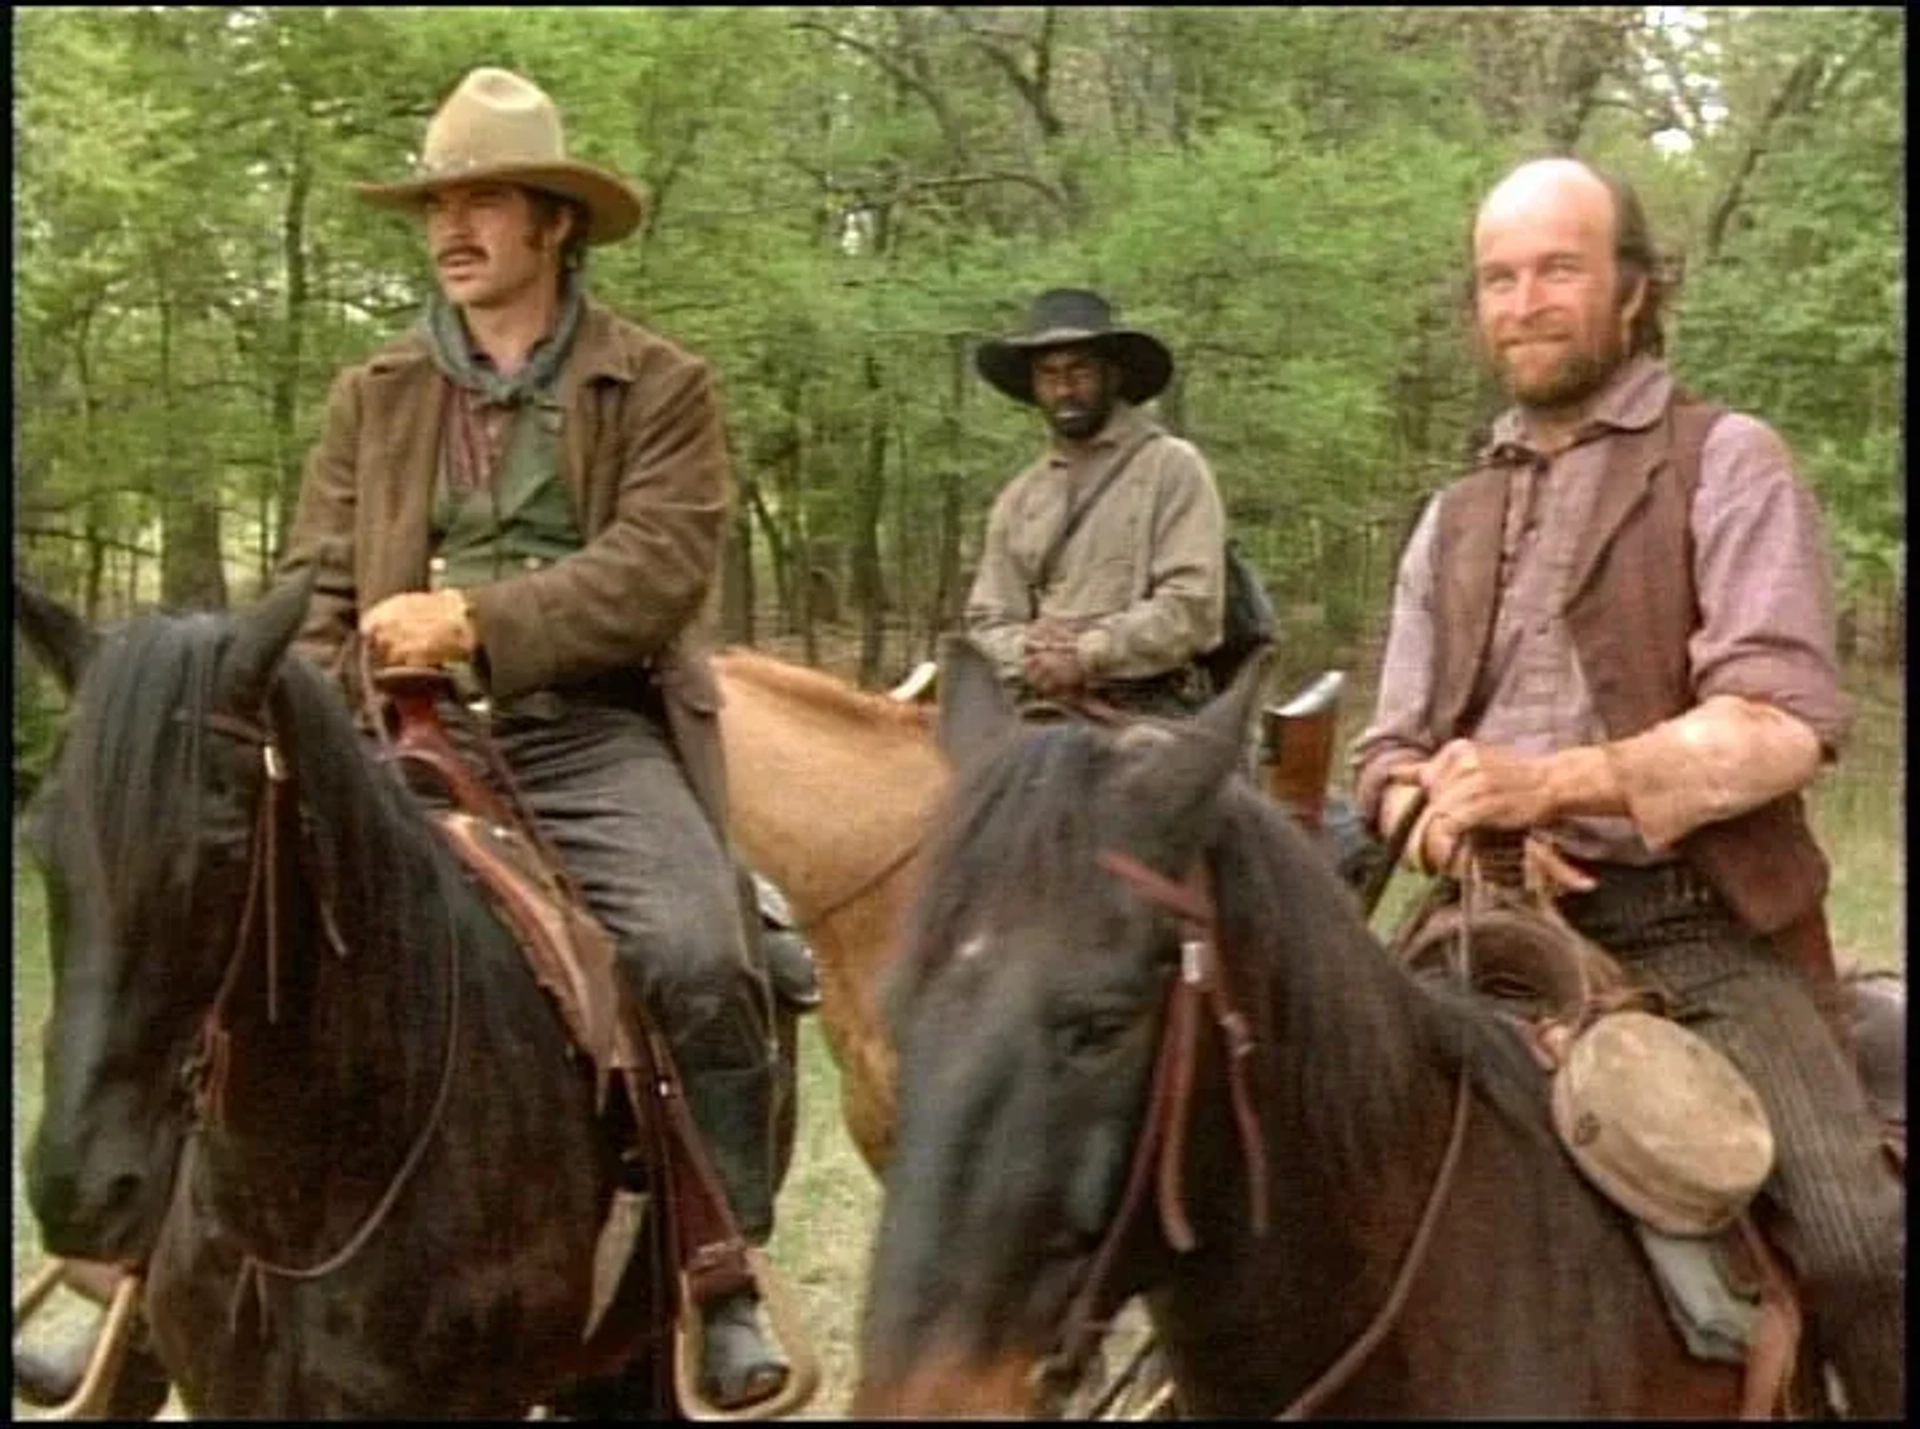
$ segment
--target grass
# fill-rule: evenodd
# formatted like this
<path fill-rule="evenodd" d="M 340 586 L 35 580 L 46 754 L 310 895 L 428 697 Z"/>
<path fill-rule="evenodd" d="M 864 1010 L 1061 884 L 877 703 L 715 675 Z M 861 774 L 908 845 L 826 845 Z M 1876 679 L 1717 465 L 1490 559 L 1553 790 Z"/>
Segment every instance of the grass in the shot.
<path fill-rule="evenodd" d="M 807 1417 L 832 1417 L 843 1413 L 852 1388 L 863 1279 L 879 1206 L 879 1187 L 855 1152 L 840 1121 L 838 1076 L 813 1019 L 807 1019 L 801 1039 L 801 1123 L 794 1163 L 780 1203 L 778 1228 L 769 1251 L 795 1294 L 823 1371 L 823 1386 Z M 1814 824 L 1835 866 L 1830 912 L 1840 953 L 1876 966 L 1904 965 L 1904 686 L 1897 672 L 1854 672 L 1848 683 L 1861 708 L 1853 742 L 1841 764 L 1822 778 L 1812 797 Z M 20 1153 L 41 1099 L 39 1038 L 48 998 L 44 905 L 39 881 L 16 850 L 13 896 L 14 1120 L 13 1283 L 17 1292 L 40 1261 L 37 1234 L 23 1194 Z M 83 1320 L 87 1312 L 65 1296 L 58 1310 L 49 1312 L 48 1330 Z M 1350 692 L 1342 737 L 1350 738 L 1365 717 L 1367 700 Z M 1415 882 L 1402 876 L 1390 888 L 1389 899 L 1405 901 Z M 31 1412 L 15 1405 L 16 1417 L 31 1417 Z"/>
<path fill-rule="evenodd" d="M 821 1388 L 805 1417 L 841 1417 L 854 1387 L 859 1320 L 868 1249 L 878 1221 L 880 1186 L 858 1154 L 839 1117 L 839 1077 L 814 1017 L 803 1024 L 800 1046 L 801 1119 L 794 1160 L 779 1201 L 775 1234 L 768 1248 L 775 1265 L 795 1292 L 822 1372 Z"/>

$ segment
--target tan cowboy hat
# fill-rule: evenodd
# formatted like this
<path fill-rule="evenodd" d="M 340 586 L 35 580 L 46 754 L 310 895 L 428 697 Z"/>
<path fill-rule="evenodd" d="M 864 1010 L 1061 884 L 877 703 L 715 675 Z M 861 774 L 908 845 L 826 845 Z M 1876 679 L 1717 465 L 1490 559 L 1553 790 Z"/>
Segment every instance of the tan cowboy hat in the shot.
<path fill-rule="evenodd" d="M 502 69 L 485 67 L 471 70 L 430 121 L 414 178 L 390 183 L 356 183 L 353 187 L 362 197 L 381 207 L 417 211 L 431 191 L 450 184 L 492 181 L 516 183 L 579 201 L 588 211 L 586 242 L 597 246 L 623 239 L 637 227 L 645 204 L 638 190 L 615 174 L 567 156 L 560 113 L 549 95 L 524 77 Z"/>
<path fill-rule="evenodd" d="M 1109 352 L 1122 367 L 1119 395 L 1130 404 L 1141 404 L 1164 390 L 1175 367 L 1169 350 L 1157 339 L 1145 332 L 1117 326 L 1111 305 L 1097 293 L 1078 289 L 1054 289 L 1041 294 L 1032 305 L 1026 334 L 984 342 L 976 352 L 975 367 L 986 381 L 1012 399 L 1030 405 L 1034 403 L 1032 368 L 1033 355 L 1049 349 L 1085 343 Z"/>

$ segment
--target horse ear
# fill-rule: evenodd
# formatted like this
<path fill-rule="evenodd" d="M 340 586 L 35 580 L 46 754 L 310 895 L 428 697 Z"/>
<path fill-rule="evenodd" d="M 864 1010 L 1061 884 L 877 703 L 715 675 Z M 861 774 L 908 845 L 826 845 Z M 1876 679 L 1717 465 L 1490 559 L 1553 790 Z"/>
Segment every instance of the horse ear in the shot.
<path fill-rule="evenodd" d="M 1243 765 L 1250 728 L 1271 664 L 1271 650 L 1263 647 L 1245 659 L 1232 684 L 1189 721 L 1181 737 L 1158 740 L 1144 746 L 1137 758 L 1138 762 L 1122 777 L 1125 807 L 1150 811 L 1155 822 L 1174 829 L 1190 828 L 1195 814 L 1215 797 L 1228 778 Z"/>
<path fill-rule="evenodd" d="M 1000 681 L 993 664 L 972 640 L 959 634 L 942 637 L 937 685 L 939 742 L 948 760 L 957 769 L 966 767 L 1018 725 L 1017 714 Z"/>
<path fill-rule="evenodd" d="M 1249 734 L 1274 658 L 1272 646 L 1261 646 L 1245 658 L 1228 689 L 1215 697 L 1195 719 L 1194 723 L 1225 743 L 1232 745 L 1237 755 Z"/>
<path fill-rule="evenodd" d="M 100 643 L 100 637 L 77 612 L 16 577 L 13 582 L 14 621 L 32 653 L 48 668 L 67 695 L 71 697 Z"/>
<path fill-rule="evenodd" d="M 236 632 L 224 662 L 222 674 L 224 696 L 233 706 L 243 709 L 257 709 L 264 701 L 269 681 L 304 622 L 311 598 L 314 577 L 310 568 L 278 586 L 238 617 Z"/>

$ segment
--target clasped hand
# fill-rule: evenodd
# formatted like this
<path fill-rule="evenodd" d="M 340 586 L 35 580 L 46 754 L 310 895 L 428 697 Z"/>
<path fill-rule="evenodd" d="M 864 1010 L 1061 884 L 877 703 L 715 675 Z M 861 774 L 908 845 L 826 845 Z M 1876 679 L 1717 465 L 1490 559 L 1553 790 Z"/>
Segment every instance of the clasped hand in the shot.
<path fill-rule="evenodd" d="M 432 592 L 403 592 L 385 598 L 363 614 L 358 627 L 376 663 L 381 667 L 408 666 L 433 668 L 471 657 L 477 647 L 477 635 L 464 599 L 457 589 Z"/>
<path fill-rule="evenodd" d="M 1044 617 L 1028 626 L 1024 645 L 1022 671 L 1026 683 L 1045 698 L 1057 698 L 1074 694 L 1086 684 L 1086 673 L 1078 655 L 1076 633 L 1069 625 L 1052 617 Z"/>
<path fill-rule="evenodd" d="M 1559 812 L 1554 799 L 1554 755 L 1532 755 L 1465 739 L 1454 739 L 1428 760 L 1395 772 L 1395 782 L 1425 790 L 1427 807 L 1410 839 L 1409 853 L 1415 865 L 1429 871 L 1453 869 L 1465 838 L 1477 828 L 1528 832 L 1525 855 L 1529 883 L 1558 891 L 1591 889 L 1594 881 L 1568 863 L 1546 839 L 1532 835 L 1537 826 L 1550 822 Z"/>

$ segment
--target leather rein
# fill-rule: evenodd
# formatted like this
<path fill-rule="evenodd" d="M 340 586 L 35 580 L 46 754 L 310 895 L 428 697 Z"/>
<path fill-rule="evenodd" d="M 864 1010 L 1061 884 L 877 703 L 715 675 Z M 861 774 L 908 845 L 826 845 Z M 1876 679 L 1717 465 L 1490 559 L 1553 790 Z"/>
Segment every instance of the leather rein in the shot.
<path fill-rule="evenodd" d="M 1246 1082 L 1247 1059 L 1258 1045 L 1229 993 L 1219 941 L 1217 912 L 1204 863 L 1177 883 L 1126 854 L 1109 849 L 1098 856 L 1103 867 L 1177 919 L 1182 937 L 1180 974 L 1170 990 L 1145 1116 L 1121 1203 L 1070 1306 L 1055 1350 L 1041 1366 L 1041 1378 L 1057 1388 L 1075 1384 L 1125 1296 L 1114 1293 L 1112 1277 L 1121 1248 L 1143 1215 L 1148 1183 L 1154 1181 L 1158 1218 L 1168 1243 L 1177 1253 L 1193 1250 L 1199 1241 L 1185 1208 L 1183 1166 L 1202 1005 L 1210 1012 L 1223 1040 L 1231 1101 L 1246 1168 L 1252 1229 L 1258 1238 L 1269 1231 L 1269 1174 L 1264 1136 Z M 1458 1079 L 1448 1142 L 1426 1202 L 1389 1294 L 1363 1332 L 1275 1418 L 1304 1419 L 1350 1381 L 1394 1325 L 1429 1249 L 1462 1154 L 1470 1099 L 1464 1063 Z M 1465 926 L 1457 956 L 1469 956 Z"/>
<path fill-rule="evenodd" d="M 204 1016 L 199 1043 L 183 1071 L 197 1123 L 216 1126 L 223 1121 L 230 1051 L 226 1012 L 253 947 L 256 915 L 264 904 L 265 936 L 259 942 L 267 967 L 267 1020 L 277 1022 L 281 922 L 277 874 L 278 825 L 292 776 L 270 724 L 216 711 L 202 717 L 207 729 L 259 748 L 265 773 L 249 853 L 249 882 L 233 951 L 219 987 Z M 425 1151 L 442 1120 L 451 1093 L 460 1025 L 460 977 L 450 932 L 446 961 L 448 1010 L 444 1057 L 439 1082 L 427 1118 L 390 1182 L 362 1223 L 336 1252 L 309 1266 L 291 1266 L 245 1251 L 234 1294 L 233 1314 L 250 1279 L 258 1297 L 265 1294 L 259 1278 L 266 1273 L 285 1279 L 317 1280 L 345 1266 L 371 1241 L 424 1159 Z M 343 960 L 349 957 L 322 881 L 317 899 L 322 932 L 334 954 Z"/>
<path fill-rule="evenodd" d="M 872 892 L 910 863 L 921 850 L 923 838 L 915 837 L 903 848 L 889 858 L 879 869 L 857 882 L 852 889 L 836 898 L 806 921 L 804 927 L 808 933 Z"/>

